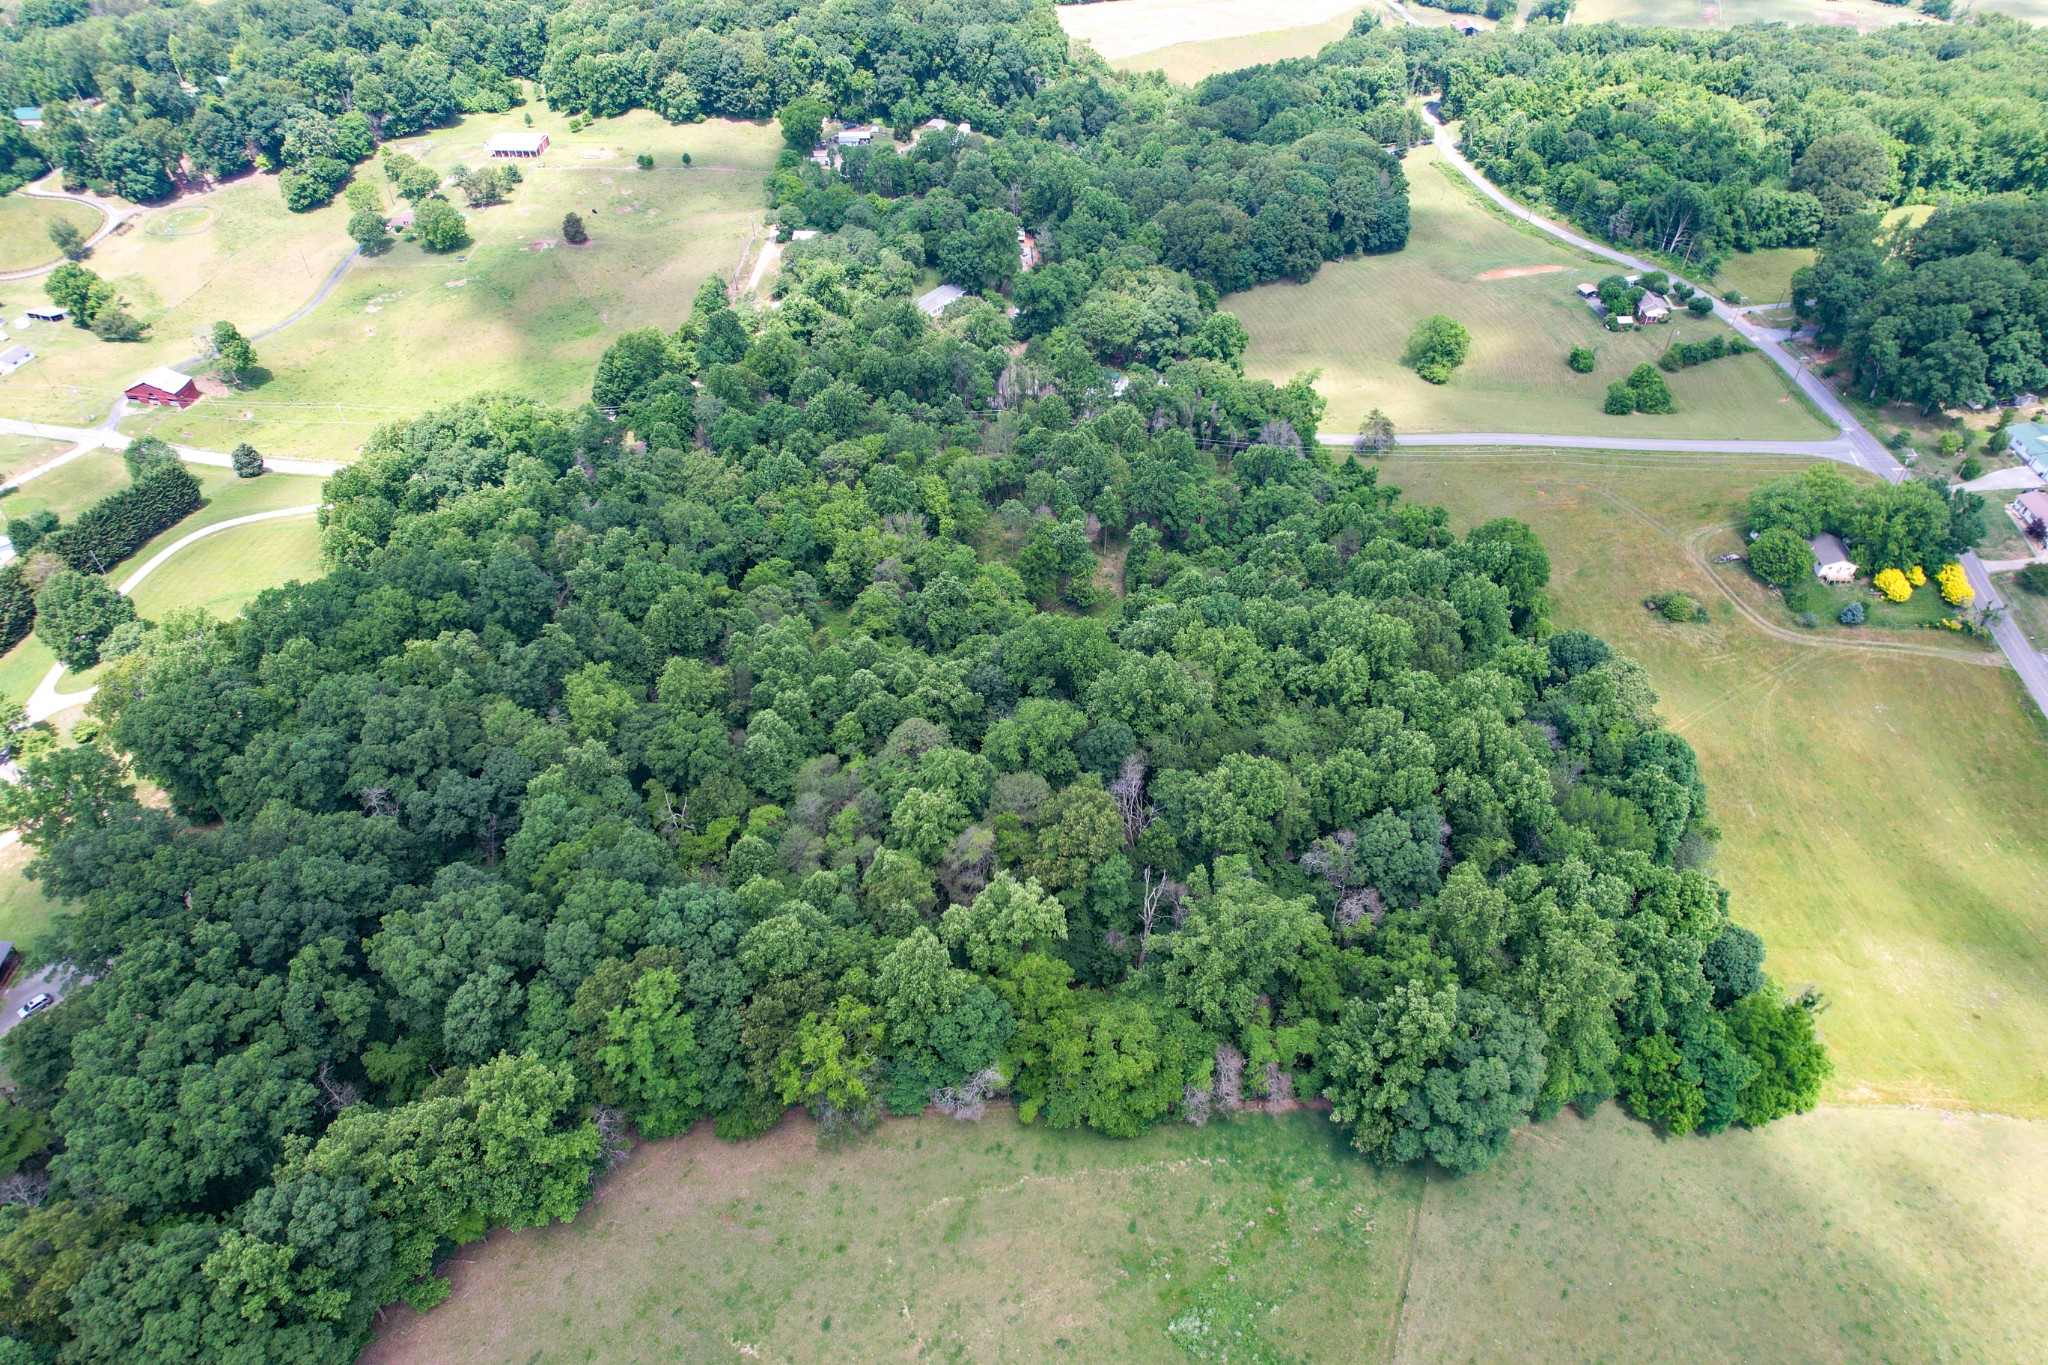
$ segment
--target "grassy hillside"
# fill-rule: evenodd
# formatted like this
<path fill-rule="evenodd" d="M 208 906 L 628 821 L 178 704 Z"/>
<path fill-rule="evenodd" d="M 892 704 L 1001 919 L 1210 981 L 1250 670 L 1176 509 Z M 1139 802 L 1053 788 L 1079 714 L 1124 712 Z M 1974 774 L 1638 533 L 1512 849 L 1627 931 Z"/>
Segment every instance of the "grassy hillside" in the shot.
<path fill-rule="evenodd" d="M 1600 410 L 1608 384 L 1680 339 L 1697 340 L 1728 331 L 1721 323 L 1686 316 L 1636 335 L 1607 333 L 1573 290 L 1576 283 L 1598 279 L 1612 270 L 1491 212 L 1426 148 L 1407 158 L 1413 229 L 1405 251 L 1326 264 L 1308 284 L 1277 283 L 1228 297 L 1223 306 L 1241 317 L 1252 339 L 1245 366 L 1255 376 L 1282 380 L 1303 369 L 1321 368 L 1320 390 L 1330 402 L 1325 429 L 1356 432 L 1370 408 L 1383 408 L 1402 429 L 1418 431 L 1528 431 L 1568 434 L 1816 439 L 1834 434 L 1760 354 L 1719 360 L 1668 377 L 1678 407 L 1674 415 L 1611 417 Z M 1471 355 L 1447 385 L 1430 385 L 1400 362 L 1409 334 L 1420 318 L 1442 312 L 1462 322 L 1472 334 Z M 1573 345 L 1592 346 L 1599 356 L 1594 374 L 1574 375 L 1564 361 Z"/>
<path fill-rule="evenodd" d="M 1983 665 L 1996 657 L 1932 632 L 1810 635 L 1781 625 L 1760 590 L 1731 575 L 1732 601 L 1694 556 L 1733 545 L 1714 541 L 1755 483 L 1788 466 L 1734 459 L 1569 456 L 1522 458 L 1403 455 L 1388 462 L 1384 476 L 1418 499 L 1446 504 L 1460 525 L 1508 514 L 1531 522 L 1551 553 L 1556 622 L 1596 631 L 1647 666 L 1670 724 L 1699 751 L 1714 817 L 1725 832 L 1716 873 L 1731 891 L 1733 917 L 1761 932 L 1771 952 L 1766 968 L 1790 986 L 1819 985 L 1831 1004 L 1821 1020 L 1838 1068 L 1830 1093 L 1840 1099 L 1956 1105 L 2048 1117 L 2048 918 L 2036 890 L 2048 876 L 2048 848 L 2039 837 L 2048 782 L 2048 731 L 2009 670 Z M 1668 625 L 1641 608 L 1645 595 L 1680 588 L 1712 604 L 1711 623 Z M 1738 610 L 1737 601 L 1757 612 L 1775 635 Z"/>
<path fill-rule="evenodd" d="M 1344 37 L 1357 10 L 1351 10 L 1318 23 L 1244 35 L 1184 41 L 1114 59 L 1111 64 L 1119 70 L 1142 72 L 1161 69 L 1174 82 L 1192 84 L 1212 74 L 1287 59 L 1312 56 L 1328 44 Z"/>
<path fill-rule="evenodd" d="M 258 388 L 186 410 L 154 411 L 131 418 L 123 427 L 222 450 L 247 439 L 268 453 L 347 459 L 375 426 L 485 391 L 517 392 L 548 402 L 577 402 L 586 396 L 599 354 L 619 332 L 641 326 L 675 327 L 700 284 L 713 273 L 731 274 L 762 219 L 760 185 L 781 143 L 773 128 L 721 121 L 677 127 L 644 112 L 570 133 L 563 117 L 535 108 L 534 126 L 554 139 L 543 159 L 520 165 L 524 181 L 504 204 L 467 212 L 472 246 L 439 256 L 406 241 L 355 265 L 332 296 L 303 320 L 257 348 L 272 378 Z M 491 132 L 524 128 L 522 113 L 471 118 L 401 146 L 439 170 L 482 164 Z M 563 215 L 573 209 L 587 220 L 590 242 L 573 248 L 560 241 Z M 633 161 L 641 152 L 656 156 L 657 170 L 638 171 Z"/>

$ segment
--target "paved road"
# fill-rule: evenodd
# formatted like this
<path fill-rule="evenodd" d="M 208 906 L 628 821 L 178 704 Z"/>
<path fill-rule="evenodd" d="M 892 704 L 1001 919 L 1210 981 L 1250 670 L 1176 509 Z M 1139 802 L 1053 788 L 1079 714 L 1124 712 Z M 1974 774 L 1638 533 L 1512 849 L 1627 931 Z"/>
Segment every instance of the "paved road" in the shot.
<path fill-rule="evenodd" d="M 74 443 L 76 448 L 20 475 L 1 486 L 13 488 L 96 448 L 123 450 L 135 439 L 115 429 L 113 423 L 119 421 L 119 404 L 114 414 L 94 428 L 77 428 L 10 418 L 0 418 L 0 432 Z M 289 457 L 266 457 L 264 467 L 272 472 L 327 477 L 344 467 L 343 462 L 312 460 Z M 172 445 L 181 459 L 189 463 L 219 467 L 231 467 L 232 461 L 227 453 L 183 445 Z"/>
<path fill-rule="evenodd" d="M 1813 455 L 1859 466 L 1896 484 L 1907 477 L 1907 471 L 1881 442 L 1864 427 L 1832 391 L 1793 357 L 1782 344 L 1785 332 L 1756 326 L 1742 311 L 1715 300 L 1715 313 L 1759 348 L 1842 432 L 1836 441 L 1814 443 Z M 1463 157 L 1433 101 L 1424 105 L 1436 148 L 1442 157 L 1495 204 L 1542 232 L 1596 257 L 1645 273 L 1657 268 L 1651 263 L 1585 237 L 1524 207 L 1489 181 Z M 2018 626 L 2003 611 L 1990 633 L 2043 713 L 2048 716 L 2048 662 L 2025 638 Z M 2005 605 L 1981 559 L 1972 551 L 1959 557 L 1982 610 L 1994 611 Z M 1557 445 L 1566 448 L 1614 448 L 1591 445 L 1593 438 L 1526 437 L 1519 444 Z M 1747 443 L 1703 442 L 1686 444 L 1683 448 L 1705 453 Z M 1622 442 L 1622 448 L 1657 449 L 1646 442 Z M 1328 438 L 1348 445 L 1349 437 Z"/>
<path fill-rule="evenodd" d="M 221 521 L 198 529 L 182 537 L 155 555 L 118 586 L 117 592 L 128 596 L 156 570 L 175 555 L 197 541 L 226 530 L 271 520 L 315 515 L 322 507 L 318 503 L 245 515 Z M 56 689 L 65 671 L 64 665 L 58 664 L 45 675 L 24 707 L 25 718 L 31 724 L 88 701 L 96 694 L 97 686 L 70 693 L 59 693 Z"/>
<path fill-rule="evenodd" d="M 20 977 L 0 995 L 0 1037 L 23 1021 L 18 1008 L 31 996 L 46 991 L 53 996 L 52 1003 L 44 1009 L 54 1008 L 77 981 L 77 971 L 68 964 L 60 963 Z"/>

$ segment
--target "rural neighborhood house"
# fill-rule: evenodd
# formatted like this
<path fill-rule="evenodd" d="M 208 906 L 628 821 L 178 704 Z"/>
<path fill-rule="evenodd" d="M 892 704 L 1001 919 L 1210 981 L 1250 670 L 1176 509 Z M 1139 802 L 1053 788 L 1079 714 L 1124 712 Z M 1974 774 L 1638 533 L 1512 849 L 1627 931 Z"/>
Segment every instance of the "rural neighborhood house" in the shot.
<path fill-rule="evenodd" d="M 1839 537 L 1831 533 L 1822 533 L 1811 538 L 1809 544 L 1815 556 L 1815 573 L 1822 581 L 1835 584 L 1852 582 L 1856 575 L 1856 565 L 1850 560 L 1846 546 Z"/>

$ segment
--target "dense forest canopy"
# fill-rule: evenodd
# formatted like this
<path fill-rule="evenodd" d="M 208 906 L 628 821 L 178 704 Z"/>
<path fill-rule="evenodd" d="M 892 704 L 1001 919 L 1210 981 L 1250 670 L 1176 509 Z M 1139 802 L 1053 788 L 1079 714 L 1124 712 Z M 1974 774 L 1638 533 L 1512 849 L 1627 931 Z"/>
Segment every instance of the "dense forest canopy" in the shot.
<path fill-rule="evenodd" d="M 1489 177 L 1603 236 L 1705 264 L 1734 251 L 1815 244 L 1841 218 L 1868 209 L 2048 188 L 2048 34 L 2017 20 L 1988 14 L 1963 25 L 1894 26 L 1866 34 L 1830 27 L 1745 27 L 1723 32 L 1580 26 L 1531 28 L 1456 44 L 1401 34 L 1422 64 L 1421 88 L 1442 90 L 1445 115 L 1462 120 L 1466 150 Z"/>
<path fill-rule="evenodd" d="M 1644 672 L 1593 637 L 1547 623 L 1548 557 L 1526 526 L 1501 520 L 1463 532 L 1316 444 L 1313 391 L 1247 382 L 1225 360 L 1175 359 L 1117 390 L 1097 371 L 1013 353 L 1000 309 L 970 298 L 933 323 L 911 305 L 903 277 L 844 244 L 801 261 L 778 309 L 736 312 L 714 280 L 678 331 L 621 337 L 598 374 L 617 419 L 486 398 L 386 431 L 328 487 L 324 579 L 266 592 L 233 622 L 176 614 L 127 641 L 92 707 L 101 740 L 40 758 L 10 797 L 46 889 L 66 902 L 56 948 L 96 979 L 6 1039 L 19 1104 L 49 1117 L 58 1146 L 42 1203 L 0 1211 L 8 1330 L 67 1361 L 346 1360 L 383 1302 L 437 1300 L 436 1262 L 483 1229 L 570 1217 L 626 1124 L 655 1137 L 708 1118 L 729 1138 L 760 1132 L 796 1103 L 841 1135 L 931 1104 L 965 1115 L 1007 1092 L 1028 1120 L 1127 1136 L 1174 1115 L 1197 1122 L 1259 1097 L 1320 1096 L 1371 1159 L 1481 1168 L 1520 1123 L 1614 1095 L 1673 1133 L 1759 1123 L 1812 1102 L 1824 1070 L 1808 1002 L 1782 1000 L 1704 865 L 1715 838 L 1694 754 L 1659 723 Z M 140 801 L 117 754 L 169 796 L 170 810 Z"/>

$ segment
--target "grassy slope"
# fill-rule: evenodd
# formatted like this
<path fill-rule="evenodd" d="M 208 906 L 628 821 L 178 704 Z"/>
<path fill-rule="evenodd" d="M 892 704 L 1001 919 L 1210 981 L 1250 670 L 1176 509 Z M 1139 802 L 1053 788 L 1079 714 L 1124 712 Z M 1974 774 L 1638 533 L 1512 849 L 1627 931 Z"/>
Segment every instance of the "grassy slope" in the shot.
<path fill-rule="evenodd" d="M 155 365 L 176 364 L 196 354 L 195 334 L 224 318 L 250 333 L 281 320 L 311 296 L 352 246 L 344 232 L 347 208 L 339 202 L 309 214 L 291 214 L 282 204 L 273 175 L 252 175 L 164 208 L 149 210 L 97 247 L 86 265 L 109 280 L 151 331 L 145 342 L 124 344 L 105 343 L 69 324 L 39 325 L 25 338 L 40 355 L 37 362 L 0 382 L 0 410 L 11 416 L 82 425 L 99 420 L 133 377 Z M 40 280 L 3 286 L 9 304 L 43 298 Z"/>
<path fill-rule="evenodd" d="M 1160 70 L 1176 83 L 1193 84 L 1210 75 L 1292 58 L 1312 56 L 1323 47 L 1346 36 L 1356 9 L 1319 23 L 1242 36 L 1214 38 L 1182 42 L 1118 58 L 1111 63 L 1118 70 L 1141 72 Z"/>
<path fill-rule="evenodd" d="M 1305 1113 L 1196 1129 L 1169 1125 L 1133 1143 L 1020 1127 L 1006 1109 L 974 1125 L 936 1119 L 892 1123 L 852 1146 L 818 1151 L 808 1122 L 793 1120 L 753 1143 L 724 1145 L 707 1132 L 643 1148 L 573 1225 L 495 1238 L 464 1256 L 453 1299 L 423 1319 L 398 1309 L 364 1362 L 514 1363 L 765 1360 L 1173 1360 L 1186 1358 L 1166 1333 L 1169 1322 L 1233 1321 L 1247 1333 L 1229 1340 L 1229 1359 L 1343 1360 L 1386 1356 L 1419 1180 L 1405 1171 L 1384 1175 L 1345 1155 L 1322 1119 Z"/>
<path fill-rule="evenodd" d="M 1581 0 L 1573 15 L 1574 24 L 1610 21 L 1638 25 L 1729 28 L 1740 24 L 1769 22 L 1852 27 L 1864 32 L 1894 24 L 1929 22 L 1928 17 L 1913 7 L 1880 3 L 1876 0 Z M 1981 8 L 1993 8 L 2018 13 L 2033 0 L 2004 0 Z"/>
<path fill-rule="evenodd" d="M 714 272 L 731 273 L 750 234 L 762 223 L 760 185 L 781 143 L 773 129 L 723 121 L 674 128 L 651 114 L 636 114 L 570 134 L 562 117 L 535 107 L 534 128 L 549 132 L 554 145 L 539 162 L 520 166 L 525 179 L 505 204 L 468 212 L 473 246 L 444 256 L 426 253 L 415 243 L 399 242 L 380 256 L 360 261 L 321 307 L 258 349 L 273 378 L 248 392 L 190 408 L 137 415 L 123 426 L 222 450 L 245 438 L 267 452 L 347 459 L 375 427 L 481 391 L 519 392 L 547 402 L 574 402 L 586 397 L 598 355 L 620 331 L 647 325 L 670 329 L 682 320 L 697 287 Z M 468 119 L 402 146 L 442 170 L 484 161 L 483 142 L 493 131 L 524 128 L 521 112 Z M 580 249 L 559 244 L 561 220 L 572 209 L 588 222 L 592 241 Z M 656 155 L 660 170 L 639 173 L 632 158 L 643 151 Z"/>
<path fill-rule="evenodd" d="M 0 434 L 0 478 L 12 477 L 24 470 L 44 462 L 69 448 L 66 443 L 25 436 Z"/>
<path fill-rule="evenodd" d="M 44 265 L 60 258 L 48 235 L 50 225 L 60 220 L 68 220 L 87 236 L 102 222 L 98 213 L 84 205 L 66 201 L 31 198 L 18 192 L 0 198 L 0 271 L 10 271 Z M 22 302 L 41 302 L 40 281 L 20 281 L 7 285 L 6 301 L 18 307 Z"/>
<path fill-rule="evenodd" d="M 1695 536 L 1706 550 L 1725 548 L 1708 533 L 1733 517 L 1749 487 L 1783 466 L 1728 459 L 1415 457 L 1390 460 L 1385 476 L 1417 499 L 1447 504 L 1459 525 L 1506 514 L 1530 521 L 1551 553 L 1557 624 L 1595 630 L 1647 665 L 1671 725 L 1697 749 L 1724 839 L 1717 873 L 1732 892 L 1734 917 L 1761 932 L 1771 952 L 1767 968 L 1789 985 L 1818 984 L 1830 1002 L 1823 1024 L 1839 1069 L 1830 1093 L 1837 1098 L 1964 1105 L 2013 1114 L 2048 1117 L 2048 918 L 2035 891 L 2048 875 L 2048 850 L 2039 837 L 2048 766 L 2044 728 L 2010 671 L 1967 663 L 1973 649 L 1930 632 L 1890 632 L 1885 638 L 1927 648 L 1928 654 L 1883 654 L 1776 639 L 1738 615 L 1684 549 Z M 1671 627 L 1649 617 L 1639 599 L 1658 589 L 1688 589 L 1716 606 L 1711 624 Z M 1772 599 L 1731 577 L 1747 604 L 1768 615 Z"/>
<path fill-rule="evenodd" d="M 1119 0 L 1113 4 L 1076 4 L 1059 6 L 1058 18 L 1071 39 L 1092 45 L 1105 59 L 1121 65 L 1125 59 L 1167 48 L 1212 43 L 1220 46 L 1229 41 L 1263 43 L 1277 30 L 1321 25 L 1357 11 L 1361 0 L 1297 0 L 1285 6 L 1275 6 L 1267 0 Z M 1257 57 L 1228 63 L 1233 68 L 1273 58 Z"/>
<path fill-rule="evenodd" d="M 1519 1141 L 1491 1171 L 1462 1181 L 1433 1180 L 1424 1198 L 1398 1361 L 1489 1360 L 2019 1361 L 2036 1358 L 2048 1331 L 2048 1303 L 2037 1290 L 2048 1265 L 2048 1124 L 1920 1111 L 1831 1107 L 1757 1131 L 1663 1142 L 1610 1107 L 1585 1122 L 1568 1115 Z"/>
<path fill-rule="evenodd" d="M 323 574 L 319 551 L 319 534 L 316 519 L 308 516 L 258 523 L 223 531 L 189 546 L 137 588 L 133 596 L 138 613 L 145 619 L 158 619 L 172 610 L 200 607 L 217 617 L 232 617 L 261 590 L 295 580 L 307 581 Z"/>
<path fill-rule="evenodd" d="M 1817 254 L 1812 248 L 1778 248 L 1735 254 L 1721 264 L 1711 286 L 1716 292 L 1738 291 L 1746 303 L 1772 303 L 1789 301 L 1791 295 L 1790 282 L 1794 272 L 1814 262 Z"/>
<path fill-rule="evenodd" d="M 0 514 L 10 519 L 41 510 L 53 510 L 67 522 L 86 507 L 130 482 L 121 454 L 112 450 L 93 450 L 27 482 L 0 500 Z"/>
<path fill-rule="evenodd" d="M 1227 298 L 1224 307 L 1240 316 L 1252 336 L 1247 372 L 1281 381 L 1300 370 L 1322 367 L 1319 389 L 1329 400 L 1326 430 L 1356 431 L 1370 407 L 1382 407 L 1402 429 L 1421 431 L 1533 431 L 1574 434 L 1814 439 L 1833 432 L 1797 398 L 1762 355 L 1725 359 L 1668 376 L 1679 411 L 1669 417 L 1609 417 L 1600 410 L 1607 385 L 1680 338 L 1695 340 L 1726 330 L 1721 323 L 1688 318 L 1632 335 L 1606 333 L 1573 291 L 1576 284 L 1609 273 L 1553 241 L 1490 213 L 1453 181 L 1433 151 L 1423 150 L 1407 158 L 1413 225 L 1408 248 L 1393 255 L 1358 258 L 1326 265 L 1309 284 L 1275 283 Z M 1472 333 L 1471 355 L 1447 386 L 1430 386 L 1399 362 L 1409 334 L 1420 318 L 1441 311 L 1463 322 Z M 1600 361 L 1592 375 L 1575 375 L 1563 363 L 1575 343 L 1596 347 Z M 1549 273 L 1488 281 L 1477 278 L 1492 271 L 1541 266 L 1564 267 Z"/>

